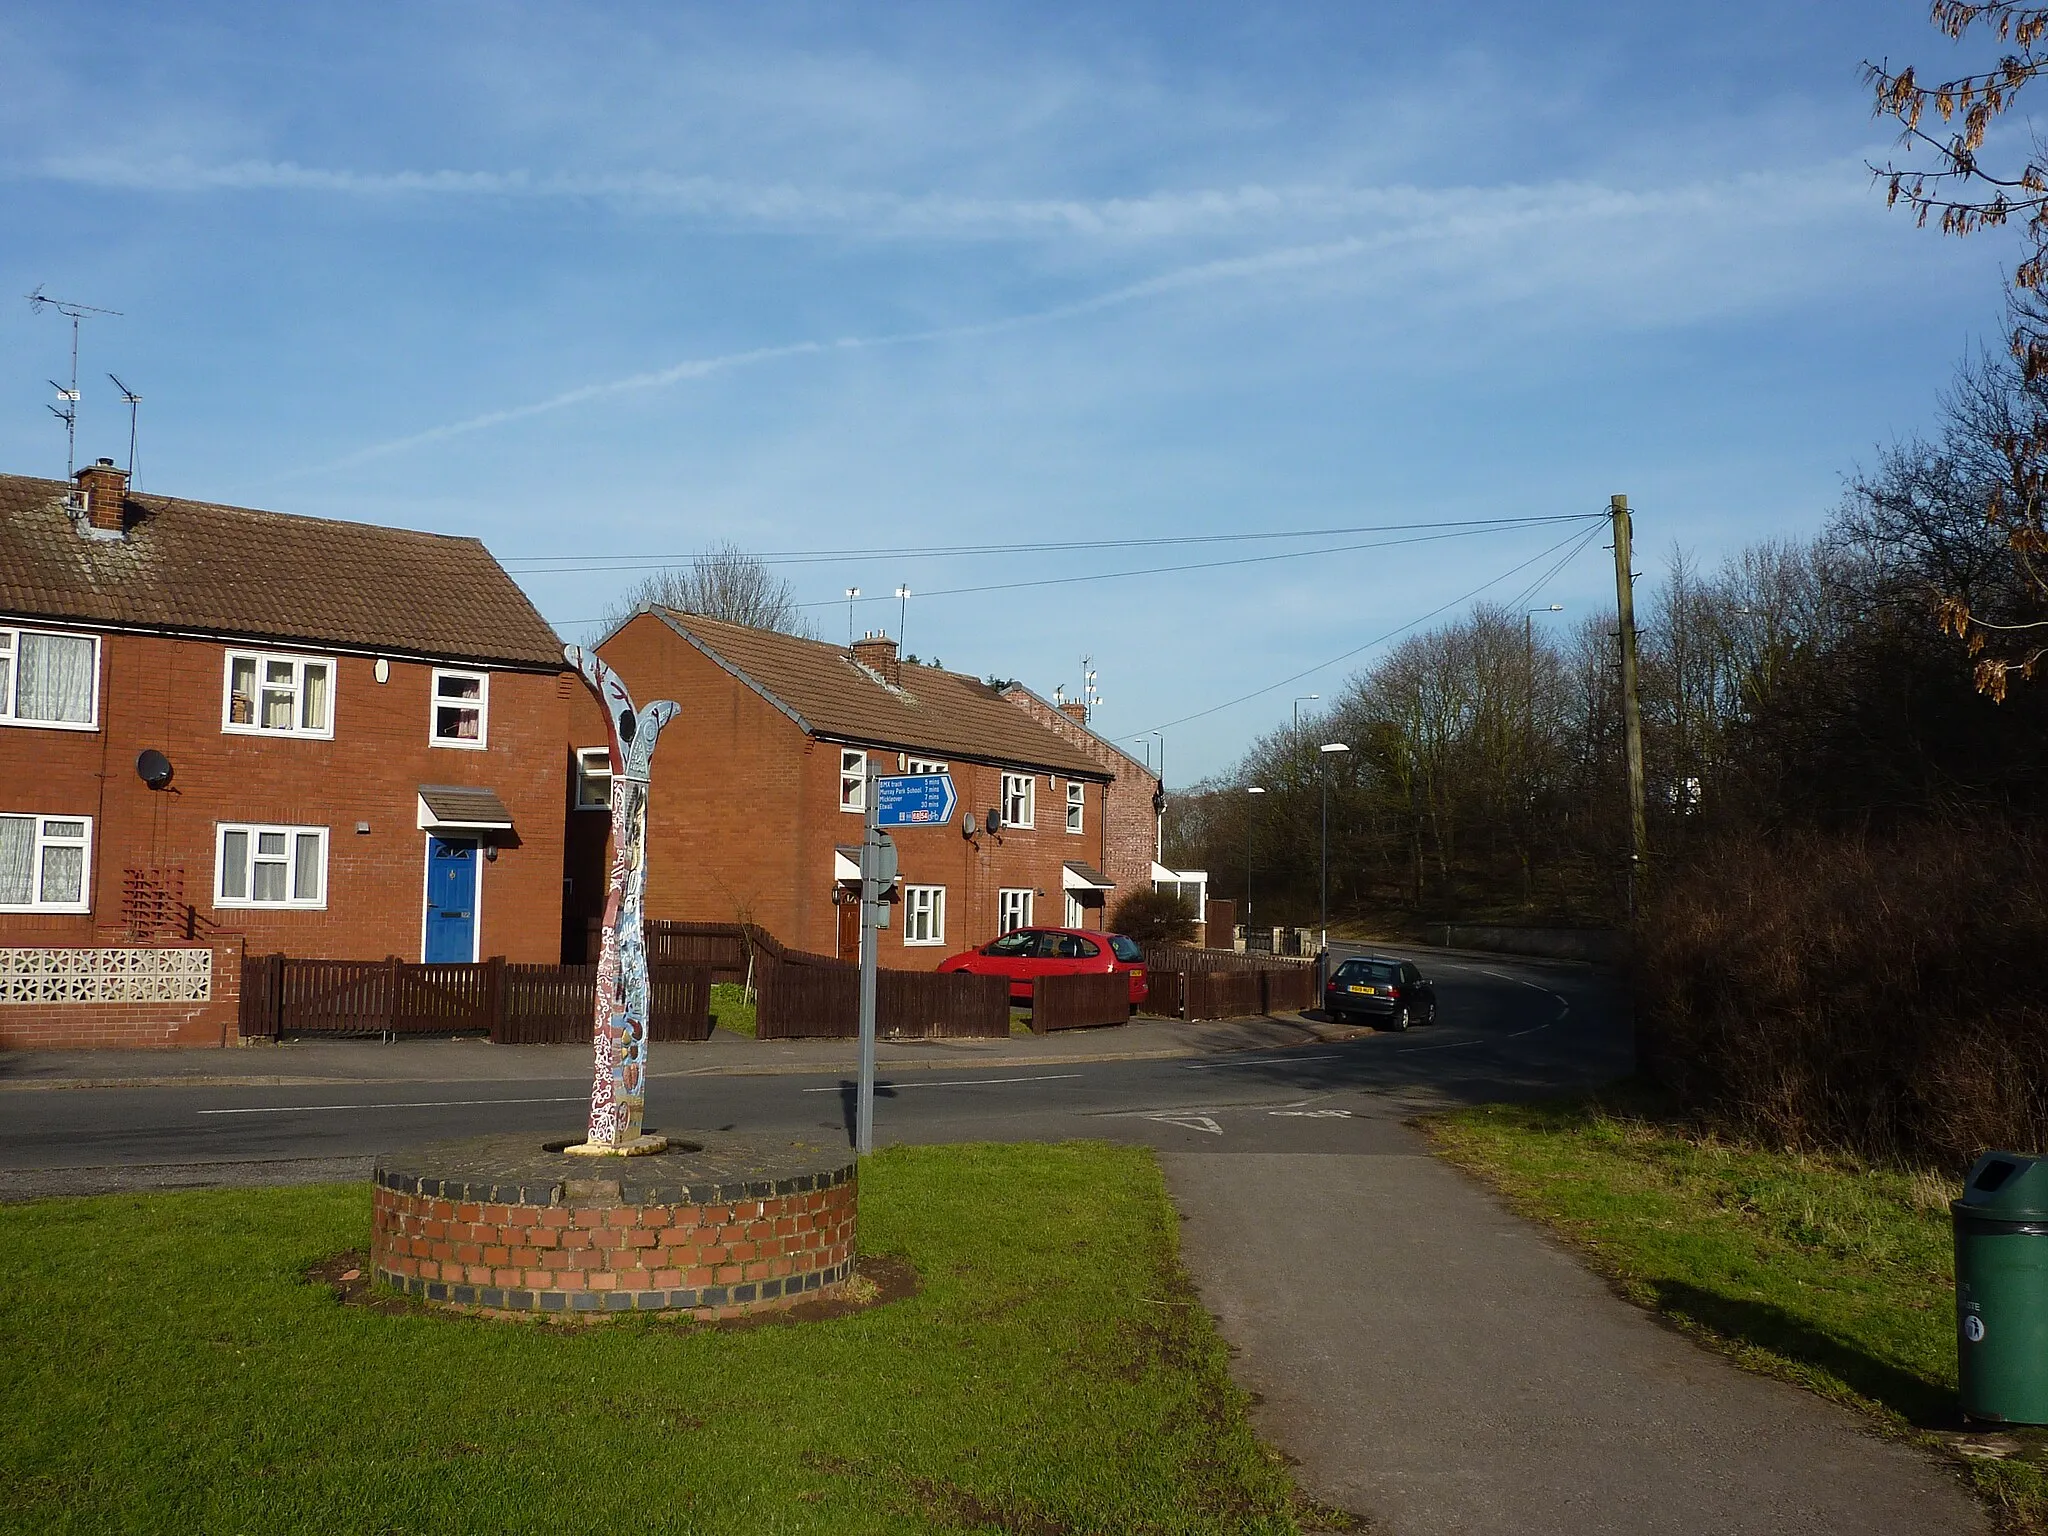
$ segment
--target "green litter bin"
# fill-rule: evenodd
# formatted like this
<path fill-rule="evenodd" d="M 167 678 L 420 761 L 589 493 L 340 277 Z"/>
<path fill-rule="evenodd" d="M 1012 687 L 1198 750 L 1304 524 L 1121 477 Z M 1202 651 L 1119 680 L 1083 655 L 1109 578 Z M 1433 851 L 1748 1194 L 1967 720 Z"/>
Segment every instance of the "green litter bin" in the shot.
<path fill-rule="evenodd" d="M 1951 1203 L 1954 1232 L 1960 1404 L 1964 1413 L 1975 1420 L 2048 1425 L 2048 1158 L 2005 1152 L 1988 1152 L 1972 1167 L 1962 1197 Z"/>

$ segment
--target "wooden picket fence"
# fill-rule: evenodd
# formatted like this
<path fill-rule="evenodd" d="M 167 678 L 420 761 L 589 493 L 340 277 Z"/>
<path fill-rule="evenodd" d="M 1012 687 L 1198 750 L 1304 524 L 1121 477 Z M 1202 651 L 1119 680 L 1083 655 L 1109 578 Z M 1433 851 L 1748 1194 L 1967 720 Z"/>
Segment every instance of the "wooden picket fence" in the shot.
<path fill-rule="evenodd" d="M 759 1039 L 854 1038 L 859 1030 L 859 968 L 847 962 L 798 950 L 756 954 L 756 1034 Z M 1009 1032 L 1008 983 L 1003 978 L 879 969 L 876 976 L 876 1029 L 879 1036 L 894 1038 L 1005 1038 Z"/>
<path fill-rule="evenodd" d="M 244 1038 L 347 1037 L 479 1034 L 501 1043 L 570 1043 L 589 1040 L 593 1028 L 595 966 L 508 965 L 502 957 L 471 964 L 412 964 L 392 958 L 371 962 L 304 959 L 277 954 L 244 957 L 240 1029 Z M 710 1037 L 709 968 L 658 962 L 650 966 L 650 1038 L 659 1041 L 700 1041 Z"/>
<path fill-rule="evenodd" d="M 1143 1009 L 1147 1014 L 1189 1020 L 1228 1018 L 1306 1009 L 1316 1004 L 1314 962 L 1225 950 L 1166 945 L 1145 945 L 1144 952 L 1149 991 Z"/>

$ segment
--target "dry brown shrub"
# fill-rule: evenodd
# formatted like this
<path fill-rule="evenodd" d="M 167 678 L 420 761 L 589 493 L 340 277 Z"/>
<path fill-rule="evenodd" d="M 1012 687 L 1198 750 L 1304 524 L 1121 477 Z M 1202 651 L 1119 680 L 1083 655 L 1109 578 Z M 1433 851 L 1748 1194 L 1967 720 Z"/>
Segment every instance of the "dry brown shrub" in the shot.
<path fill-rule="evenodd" d="M 2035 1151 L 2048 1142 L 2048 840 L 2000 823 L 1918 827 L 1880 835 L 1813 831 L 1730 835 L 1663 879 L 1644 907 L 1636 931 L 1638 1042 L 1644 1069 L 1703 1117 L 1744 1136 L 1790 1147 L 1837 1148 L 1876 1158 L 1956 1164 L 1989 1145 Z"/>

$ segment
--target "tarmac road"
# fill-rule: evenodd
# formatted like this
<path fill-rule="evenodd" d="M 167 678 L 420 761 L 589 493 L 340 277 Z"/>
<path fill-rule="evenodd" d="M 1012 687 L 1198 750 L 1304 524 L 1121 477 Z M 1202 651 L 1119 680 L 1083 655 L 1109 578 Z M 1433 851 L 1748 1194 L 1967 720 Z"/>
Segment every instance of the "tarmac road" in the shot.
<path fill-rule="evenodd" d="M 877 1091 L 879 1142 L 1103 1138 L 1157 1147 L 1183 1217 L 1183 1257 L 1236 1352 L 1235 1374 L 1257 1394 L 1260 1433 L 1294 1457 L 1308 1490 L 1387 1533 L 1678 1534 L 1989 1532 L 1989 1522 L 1949 1469 L 1918 1451 L 1874 1438 L 1851 1414 L 1787 1385 L 1746 1374 L 1621 1301 L 1571 1254 L 1436 1158 L 1405 1120 L 1425 1108 L 1568 1091 L 1624 1075 L 1632 1061 L 1628 1025 L 1609 981 L 1581 967 L 1410 952 L 1438 982 L 1440 1023 L 1395 1036 L 1270 1024 L 1260 1029 L 1148 1025 L 1071 1037 L 888 1048 Z M 175 1063 L 193 1081 L 165 1082 L 162 1058 L 0 1058 L 0 1199 L 111 1189 L 361 1177 L 379 1149 L 485 1131 L 577 1132 L 588 1097 L 586 1051 L 419 1042 L 282 1047 Z M 717 1042 L 656 1048 L 647 1111 L 651 1127 L 818 1131 L 852 1125 L 851 1043 Z"/>

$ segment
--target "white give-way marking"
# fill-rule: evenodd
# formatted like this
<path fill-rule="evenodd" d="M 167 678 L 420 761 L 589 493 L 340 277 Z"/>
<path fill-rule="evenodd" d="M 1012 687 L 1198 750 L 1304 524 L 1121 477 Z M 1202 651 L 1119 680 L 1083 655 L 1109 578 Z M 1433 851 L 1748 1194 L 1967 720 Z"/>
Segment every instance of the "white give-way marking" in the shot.
<path fill-rule="evenodd" d="M 1181 1114 L 1165 1113 L 1147 1115 L 1143 1117 L 1156 1122 L 1221 1136 L 1224 1130 L 1213 1117 L 1205 1114 Z"/>
<path fill-rule="evenodd" d="M 569 1097 L 556 1097 L 438 1101 L 409 1101 L 363 1104 L 296 1105 L 269 1107 L 206 1109 L 196 1111 L 201 1115 L 253 1115 L 400 1109 L 431 1107 L 462 1107 L 492 1105 L 588 1103 L 588 1094 Z"/>
<path fill-rule="evenodd" d="M 878 1081 L 874 1087 L 892 1089 L 990 1085 L 1074 1079 L 1084 1076 L 1081 1072 L 991 1079 L 974 1079 L 927 1081 Z M 841 1084 L 832 1086 L 807 1088 L 799 1091 L 806 1093 L 843 1093 L 849 1085 Z"/>

